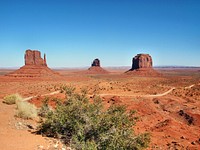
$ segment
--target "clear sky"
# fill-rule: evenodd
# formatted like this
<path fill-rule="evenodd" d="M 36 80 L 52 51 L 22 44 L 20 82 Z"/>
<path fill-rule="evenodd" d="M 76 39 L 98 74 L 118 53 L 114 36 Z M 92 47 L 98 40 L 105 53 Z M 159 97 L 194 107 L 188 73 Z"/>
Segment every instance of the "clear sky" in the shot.
<path fill-rule="evenodd" d="M 24 53 L 26 49 L 36 49 L 47 55 L 47 62 L 50 67 L 80 67 L 89 66 L 94 58 L 100 58 L 102 66 L 131 66 L 132 58 L 139 53 L 147 53 L 152 56 L 154 65 L 173 65 L 196 66 L 200 66 L 200 0 L 0 0 L 0 67 L 18 67 L 24 65 Z"/>

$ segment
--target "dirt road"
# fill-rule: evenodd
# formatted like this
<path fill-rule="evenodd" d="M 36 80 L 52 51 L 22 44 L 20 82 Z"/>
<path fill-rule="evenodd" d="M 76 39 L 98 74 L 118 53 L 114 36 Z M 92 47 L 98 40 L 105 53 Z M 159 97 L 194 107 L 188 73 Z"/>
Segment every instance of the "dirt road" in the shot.
<path fill-rule="evenodd" d="M 171 88 L 167 91 L 163 93 L 150 95 L 140 95 L 140 97 L 159 97 L 164 96 L 170 93 L 177 88 L 173 87 Z M 139 96 L 134 94 L 129 95 L 114 93 L 116 94 L 97 94 L 102 97 L 103 96 L 117 96 L 126 97 L 124 96 L 129 97 L 134 97 Z M 53 92 L 41 95 L 39 96 L 48 96 L 57 94 L 61 91 L 55 91 Z M 38 96 L 37 94 L 36 96 L 34 96 L 28 97 L 23 99 L 23 101 L 27 101 Z M 189 89 L 195 86 L 195 84 L 193 84 L 191 85 L 183 88 L 188 89 Z M 90 96 L 94 96 L 92 95 L 87 95 Z"/>

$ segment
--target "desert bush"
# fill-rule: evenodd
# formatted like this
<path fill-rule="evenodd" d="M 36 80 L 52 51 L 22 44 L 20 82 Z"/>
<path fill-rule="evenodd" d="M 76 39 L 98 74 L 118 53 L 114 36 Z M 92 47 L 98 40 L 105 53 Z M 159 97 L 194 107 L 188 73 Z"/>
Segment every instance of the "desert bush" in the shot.
<path fill-rule="evenodd" d="M 48 113 L 50 110 L 50 108 L 48 104 L 49 100 L 49 98 L 47 97 L 42 101 L 42 105 L 38 112 L 38 116 L 45 117 L 46 117 Z"/>
<path fill-rule="evenodd" d="M 27 119 L 32 119 L 36 117 L 37 117 L 37 110 L 36 106 L 28 102 L 24 101 L 20 101 L 16 103 L 17 105 L 17 107 L 16 116 L 20 118 Z"/>
<path fill-rule="evenodd" d="M 61 99 L 57 98 L 50 99 L 49 97 L 44 97 L 46 98 L 42 101 L 42 105 L 38 110 L 38 116 L 43 117 L 45 118 L 48 114 L 48 113 L 52 111 L 53 108 L 49 105 L 49 101 L 55 102 L 56 105 L 61 105 L 62 101 Z"/>
<path fill-rule="evenodd" d="M 126 149 L 135 150 L 143 149 L 148 146 L 150 139 L 149 134 L 145 133 L 146 134 L 135 135 L 133 129 L 136 119 L 134 111 L 127 111 L 125 106 L 119 105 L 112 105 L 107 109 L 103 108 L 102 100 L 98 97 L 94 97 L 93 102 L 89 102 L 89 101 L 85 94 L 78 94 L 70 91 L 75 91 L 70 87 L 65 87 L 66 95 L 67 95 L 66 99 L 63 104 L 57 105 L 56 110 L 49 111 L 45 119 L 38 128 L 38 132 L 47 136 L 56 137 L 60 137 L 65 140 L 65 142 L 75 149 L 80 150 L 128 150 Z M 69 97 L 67 94 L 70 94 Z"/>
<path fill-rule="evenodd" d="M 3 103 L 5 103 L 9 105 L 16 104 L 17 101 L 21 101 L 22 99 L 22 97 L 18 94 L 10 94 L 12 95 L 8 95 L 3 98 Z"/>

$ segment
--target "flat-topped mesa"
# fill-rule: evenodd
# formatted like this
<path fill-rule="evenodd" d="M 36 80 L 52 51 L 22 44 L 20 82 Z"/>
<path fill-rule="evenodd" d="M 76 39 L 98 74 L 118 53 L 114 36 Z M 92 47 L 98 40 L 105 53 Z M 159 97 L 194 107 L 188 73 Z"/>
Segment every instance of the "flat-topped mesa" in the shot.
<path fill-rule="evenodd" d="M 100 67 L 100 60 L 97 58 L 92 62 L 91 67 L 96 66 L 96 67 Z"/>
<path fill-rule="evenodd" d="M 157 71 L 153 69 L 153 64 L 152 57 L 148 54 L 137 54 L 132 60 L 132 68 L 124 73 L 132 75 L 145 76 L 161 76 L 161 74 L 157 72 Z"/>
<path fill-rule="evenodd" d="M 152 57 L 148 54 L 137 54 L 132 60 L 132 66 L 131 70 L 140 69 L 146 69 L 150 68 L 151 70 L 153 62 L 152 59 Z"/>
<path fill-rule="evenodd" d="M 41 58 L 41 52 L 37 50 L 33 50 L 27 49 L 29 50 L 26 50 L 24 58 L 25 60 L 25 65 L 30 65 L 43 66 L 47 66 L 46 60 L 46 56 L 44 53 L 44 58 Z"/>

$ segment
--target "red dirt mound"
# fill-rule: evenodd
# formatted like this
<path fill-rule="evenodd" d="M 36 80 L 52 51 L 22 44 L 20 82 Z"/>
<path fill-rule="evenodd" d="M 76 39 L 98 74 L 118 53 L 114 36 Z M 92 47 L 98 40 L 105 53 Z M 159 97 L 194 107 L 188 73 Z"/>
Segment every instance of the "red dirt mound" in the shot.
<path fill-rule="evenodd" d="M 151 68 L 139 68 L 141 69 L 130 70 L 124 73 L 128 74 L 126 75 L 130 75 L 145 76 L 162 76 L 162 74 Z"/>
<path fill-rule="evenodd" d="M 100 67 L 97 66 L 93 66 L 91 67 L 86 71 L 84 71 L 84 73 L 89 74 L 106 74 L 110 73 L 106 70 Z"/>
<path fill-rule="evenodd" d="M 45 66 L 28 65 L 27 65 L 24 66 L 17 70 L 6 75 L 6 76 L 13 77 L 55 77 L 59 76 L 59 74 L 53 71 L 49 68 Z"/>

